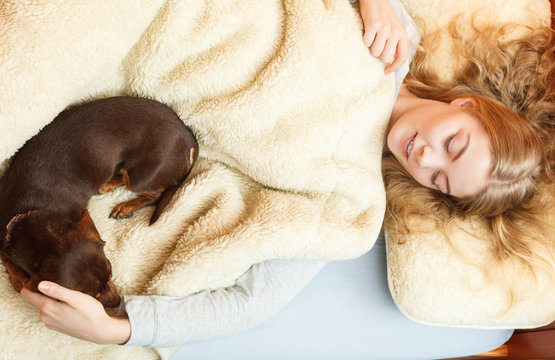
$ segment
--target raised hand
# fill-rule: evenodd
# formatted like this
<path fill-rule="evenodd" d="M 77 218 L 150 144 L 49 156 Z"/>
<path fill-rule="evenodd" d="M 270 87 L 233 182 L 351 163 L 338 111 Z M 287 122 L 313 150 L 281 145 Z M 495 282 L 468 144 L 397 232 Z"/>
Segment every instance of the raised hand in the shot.
<path fill-rule="evenodd" d="M 371 54 L 377 57 L 387 64 L 385 72 L 390 73 L 395 71 L 401 67 L 403 63 L 407 61 L 408 57 L 408 37 L 406 29 L 394 10 L 389 0 L 360 0 L 360 9 L 364 27 L 363 42 L 370 50 Z"/>

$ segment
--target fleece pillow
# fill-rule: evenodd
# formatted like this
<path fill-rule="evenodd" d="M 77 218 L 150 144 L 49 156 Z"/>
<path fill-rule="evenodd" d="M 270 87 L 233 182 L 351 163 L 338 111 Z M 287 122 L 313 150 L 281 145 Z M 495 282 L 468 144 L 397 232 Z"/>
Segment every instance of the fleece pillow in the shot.
<path fill-rule="evenodd" d="M 433 325 L 486 328 L 524 328 L 542 326 L 555 320 L 555 283 L 552 277 L 540 272 L 535 277 L 517 264 L 508 262 L 502 266 L 502 277 L 496 270 L 497 264 L 491 253 L 484 220 L 476 216 L 454 221 L 444 230 L 451 241 L 446 241 L 444 234 L 429 218 L 415 215 L 409 221 L 410 236 L 401 235 L 395 231 L 392 224 L 386 224 L 388 275 L 391 294 L 399 309 L 408 317 L 418 322 Z M 403 0 L 404 5 L 420 26 L 425 25 L 431 31 L 444 27 L 455 18 L 463 24 L 469 24 L 473 10 L 480 10 L 476 20 L 477 24 L 485 20 L 499 24 L 549 25 L 550 5 L 547 0 L 470 0 L 466 1 L 448 0 Z M 438 50 L 428 55 L 441 77 L 450 77 L 457 63 L 449 49 L 453 42 L 445 35 Z M 548 197 L 550 206 L 546 207 L 544 213 L 537 215 L 550 224 L 555 224 L 554 197 L 554 185 L 542 187 L 538 197 Z M 423 206 L 406 198 L 407 206 L 418 209 Z M 518 291 L 511 294 L 508 284 L 518 285 Z M 512 33 L 511 37 L 517 38 L 519 33 Z"/>

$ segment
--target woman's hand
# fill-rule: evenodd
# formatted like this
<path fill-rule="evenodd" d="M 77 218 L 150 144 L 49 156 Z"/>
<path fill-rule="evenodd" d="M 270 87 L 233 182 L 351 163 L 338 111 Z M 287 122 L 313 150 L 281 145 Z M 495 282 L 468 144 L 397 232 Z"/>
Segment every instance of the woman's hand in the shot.
<path fill-rule="evenodd" d="M 131 333 L 130 323 L 127 317 L 111 317 L 105 311 L 101 303 L 92 297 L 83 293 L 65 288 L 55 283 L 43 281 L 39 285 L 39 290 L 46 295 L 33 292 L 25 288 L 21 289 L 21 295 L 28 301 L 40 309 L 40 320 L 50 329 L 81 339 L 101 344 L 122 344 L 128 341 Z"/>
<path fill-rule="evenodd" d="M 406 29 L 395 12 L 389 0 L 360 0 L 360 9 L 364 27 L 363 43 L 370 48 L 371 54 L 381 59 L 384 63 L 388 64 L 385 69 L 386 74 L 393 72 L 400 68 L 404 62 L 408 59 L 408 37 Z"/>

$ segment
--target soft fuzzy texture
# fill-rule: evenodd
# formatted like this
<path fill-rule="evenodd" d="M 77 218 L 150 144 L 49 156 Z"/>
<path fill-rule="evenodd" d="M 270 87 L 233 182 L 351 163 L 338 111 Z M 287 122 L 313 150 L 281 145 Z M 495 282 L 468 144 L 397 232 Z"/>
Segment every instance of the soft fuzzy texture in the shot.
<path fill-rule="evenodd" d="M 533 328 L 551 323 L 555 318 L 555 280 L 539 270 L 535 276 L 519 263 L 515 261 L 508 261 L 499 267 L 489 247 L 489 240 L 482 218 L 475 216 L 449 224 L 446 231 L 450 241 L 446 241 L 442 232 L 427 218 L 414 216 L 409 225 L 414 234 L 401 237 L 393 233 L 386 235 L 389 286 L 395 303 L 404 315 L 417 322 L 430 325 L 478 328 Z M 541 215 L 548 224 L 555 224 L 555 213 L 552 206 Z M 550 197 L 550 204 L 555 204 L 555 185 L 542 188 L 544 194 Z M 509 285 L 514 285 L 518 291 L 511 294 Z M 418 208 L 419 204 L 412 203 L 408 205 Z"/>
<path fill-rule="evenodd" d="M 113 265 L 113 281 L 122 294 L 187 295 L 203 289 L 229 286 L 254 263 L 275 258 L 332 260 L 356 257 L 371 249 L 380 229 L 386 204 L 380 166 L 384 132 L 394 102 L 394 75 L 385 76 L 383 63 L 372 57 L 362 43 L 360 18 L 347 1 L 340 1 L 328 11 L 320 1 L 224 1 L 220 0 L 87 2 L 50 0 L 30 3 L 7 1 L 0 6 L 0 104 L 1 161 L 7 159 L 66 106 L 106 96 L 122 94 L 153 98 L 171 106 L 194 132 L 200 144 L 200 157 L 185 185 L 179 191 L 155 225 L 147 226 L 152 207 L 143 209 L 124 221 L 107 218 L 112 206 L 134 195 L 121 189 L 91 199 L 88 208 L 105 242 L 106 252 Z M 0 317 L 0 346 L 3 357 L 11 359 L 107 358 L 149 359 L 158 356 L 150 349 L 93 345 L 46 329 L 39 321 L 37 309 L 26 303 L 10 286 L 5 272 L 0 270 L 0 297 L 3 307 Z"/>
<path fill-rule="evenodd" d="M 536 277 L 517 263 L 509 261 L 498 268 L 498 261 L 493 257 L 489 247 L 489 240 L 483 218 L 472 217 L 449 224 L 445 230 L 451 241 L 446 241 L 443 231 L 437 228 L 432 219 L 414 215 L 408 225 L 412 232 L 410 236 L 401 235 L 393 231 L 386 234 L 389 284 L 392 295 L 399 309 L 408 317 L 420 323 L 435 325 L 480 328 L 526 328 L 544 325 L 555 320 L 555 280 L 539 270 Z M 501 24 L 525 24 L 533 26 L 549 24 L 550 6 L 549 1 L 529 0 L 472 0 L 464 1 L 442 0 L 403 0 L 409 13 L 419 22 L 424 21 L 430 31 L 444 27 L 454 17 L 462 24 L 469 24 L 472 14 L 470 9 L 479 10 L 475 20 L 478 25 L 482 22 Z M 442 76 L 449 77 L 458 60 L 450 57 L 451 39 L 445 37 L 439 50 L 429 55 Z M 555 224 L 555 186 L 542 187 L 537 198 L 545 196 L 549 204 L 539 216 L 548 224 Z M 422 205 L 406 199 L 405 206 L 423 209 Z M 429 13 L 441 12 L 441 16 L 431 22 Z M 515 285 L 515 292 L 511 295 L 508 285 Z M 511 37 L 517 38 L 519 34 L 514 32 Z"/>

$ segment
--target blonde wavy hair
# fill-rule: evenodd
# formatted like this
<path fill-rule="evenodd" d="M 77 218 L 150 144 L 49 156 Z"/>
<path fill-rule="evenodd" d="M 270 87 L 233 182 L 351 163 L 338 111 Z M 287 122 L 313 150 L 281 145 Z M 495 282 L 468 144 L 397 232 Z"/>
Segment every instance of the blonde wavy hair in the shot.
<path fill-rule="evenodd" d="M 539 185 L 549 192 L 553 190 L 553 166 L 555 158 L 554 126 L 555 110 L 555 53 L 552 30 L 548 27 L 534 28 L 513 25 L 475 27 L 473 33 L 463 32 L 453 23 L 448 28 L 454 43 L 454 56 L 464 60 L 450 81 L 441 79 L 426 59 L 427 51 L 434 51 L 441 37 L 440 33 L 425 34 L 411 65 L 411 69 L 405 81 L 407 87 L 415 96 L 447 102 L 460 97 L 473 97 L 478 105 L 474 112 L 490 135 L 493 159 L 489 187 L 473 198 L 457 199 L 423 187 L 413 180 L 390 153 L 384 154 L 383 171 L 387 197 L 386 229 L 406 235 L 411 232 L 409 219 L 415 215 L 432 216 L 439 228 L 443 228 L 456 217 L 463 218 L 468 215 L 479 215 L 486 219 L 488 230 L 493 240 L 491 246 L 496 260 L 518 259 L 532 270 L 542 268 L 555 277 L 554 262 L 555 244 L 552 226 L 543 221 L 541 215 L 553 200 L 537 192 Z M 505 40 L 517 27 L 526 34 L 515 40 Z M 425 208 L 406 205 L 408 201 L 412 203 L 425 204 Z"/>

